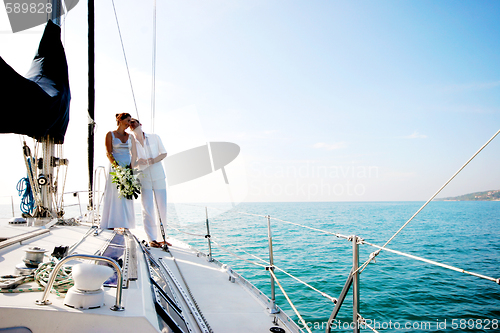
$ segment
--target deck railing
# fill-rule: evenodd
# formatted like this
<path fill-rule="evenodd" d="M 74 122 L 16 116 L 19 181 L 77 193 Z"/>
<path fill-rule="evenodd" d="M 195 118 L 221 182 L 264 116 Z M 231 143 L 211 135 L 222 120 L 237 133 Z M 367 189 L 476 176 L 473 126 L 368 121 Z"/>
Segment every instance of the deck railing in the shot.
<path fill-rule="evenodd" d="M 305 330 L 311 331 L 297 309 L 289 298 L 286 292 L 276 276 L 275 271 L 279 271 L 317 292 L 334 303 L 334 307 L 326 325 L 326 332 L 329 333 L 349 291 L 351 290 L 353 298 L 352 321 L 350 325 L 354 332 L 359 332 L 361 328 L 369 329 L 375 332 L 379 332 L 369 324 L 370 321 L 364 318 L 360 312 L 360 275 L 374 259 L 381 249 L 411 259 L 425 262 L 440 267 L 488 280 L 500 284 L 500 278 L 496 278 L 464 270 L 456 267 L 381 246 L 368 242 L 356 235 L 349 236 L 334 232 L 323 230 L 309 226 L 293 222 L 271 217 L 270 215 L 259 215 L 233 211 L 235 213 L 262 218 L 263 222 L 267 222 L 268 238 L 268 247 L 269 261 L 240 249 L 247 255 L 257 260 L 248 260 L 230 250 L 214 235 L 214 231 L 210 232 L 210 225 L 207 207 L 204 207 L 206 214 L 206 226 L 207 234 L 205 235 L 182 230 L 182 226 L 169 223 L 167 226 L 181 233 L 197 237 L 204 237 L 208 239 L 208 248 L 209 254 L 208 258 L 213 258 L 213 251 L 212 244 L 217 245 L 220 249 L 229 254 L 248 263 L 264 268 L 270 273 L 271 302 L 270 313 L 276 313 L 279 309 L 275 304 L 275 283 L 278 285 L 302 324 Z M 302 228 L 332 236 L 352 243 L 352 265 L 343 288 L 338 298 L 333 297 L 317 289 L 281 268 L 274 264 L 273 240 L 272 235 L 272 221 L 294 225 Z M 365 245 L 376 248 L 376 251 L 371 253 L 367 259 L 363 264 L 359 264 L 359 245 Z"/>

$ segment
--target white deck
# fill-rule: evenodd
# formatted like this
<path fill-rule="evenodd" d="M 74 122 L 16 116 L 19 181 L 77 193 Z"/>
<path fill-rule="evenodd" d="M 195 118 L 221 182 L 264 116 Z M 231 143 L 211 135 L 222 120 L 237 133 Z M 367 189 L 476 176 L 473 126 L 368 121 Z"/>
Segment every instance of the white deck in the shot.
<path fill-rule="evenodd" d="M 126 311 L 114 312 L 109 309 L 115 302 L 116 288 L 105 288 L 105 307 L 97 309 L 81 310 L 68 307 L 63 304 L 64 299 L 53 294 L 48 295 L 52 305 L 36 306 L 35 301 L 42 298 L 43 292 L 32 292 L 9 294 L 0 292 L 0 328 L 24 326 L 35 332 L 87 332 L 91 331 L 106 332 L 158 332 L 158 321 L 153 302 L 149 276 L 142 252 L 138 247 L 138 280 L 129 282 L 129 288 L 123 290 L 123 305 Z M 268 332 L 273 325 L 274 315 L 270 314 L 265 301 L 243 278 L 236 279 L 236 283 L 230 282 L 228 274 L 215 263 L 206 261 L 206 258 L 182 243 L 172 240 L 173 245 L 168 253 L 160 249 L 151 249 L 152 256 L 167 265 L 185 290 L 189 289 L 207 322 L 214 332 Z M 13 274 L 15 266 L 22 262 L 25 249 L 34 246 L 45 248 L 48 256 L 56 246 L 70 246 L 81 240 L 89 228 L 88 226 L 68 227 L 52 227 L 50 232 L 26 241 L 21 244 L 15 244 L 0 250 L 0 276 Z M 98 236 L 89 235 L 74 251 L 79 254 L 95 254 L 112 235 L 112 231 L 105 230 Z M 5 238 L 39 228 L 6 225 L 6 221 L 0 221 L 0 237 Z M 199 331 L 193 318 L 185 319 L 194 332 Z M 143 230 L 132 230 L 139 238 L 143 240 Z M 296 326 L 292 323 L 288 323 L 292 331 L 297 331 Z M 185 316 L 190 311 L 181 305 Z M 280 326 L 290 331 L 282 322 Z M 287 316 L 282 316 L 284 322 L 288 320 Z M 34 281 L 29 284 L 38 286 Z"/>

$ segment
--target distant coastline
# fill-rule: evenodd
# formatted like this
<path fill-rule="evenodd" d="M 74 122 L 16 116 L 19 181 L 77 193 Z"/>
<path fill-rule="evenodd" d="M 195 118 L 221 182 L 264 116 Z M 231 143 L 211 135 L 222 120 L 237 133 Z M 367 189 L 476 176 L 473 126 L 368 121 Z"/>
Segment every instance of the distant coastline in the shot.
<path fill-rule="evenodd" d="M 454 197 L 440 198 L 434 200 L 438 201 L 500 201 L 500 190 L 489 190 L 491 191 L 476 192 L 459 196 Z"/>

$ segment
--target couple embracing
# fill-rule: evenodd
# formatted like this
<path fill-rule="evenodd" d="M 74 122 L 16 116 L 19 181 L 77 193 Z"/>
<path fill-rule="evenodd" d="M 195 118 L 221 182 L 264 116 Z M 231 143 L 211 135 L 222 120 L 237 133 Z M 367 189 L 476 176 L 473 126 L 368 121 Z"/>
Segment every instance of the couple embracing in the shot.
<path fill-rule="evenodd" d="M 106 149 L 107 157 L 111 163 L 106 182 L 103 204 L 103 213 L 100 225 L 102 229 L 123 228 L 130 229 L 135 228 L 135 218 L 132 195 L 125 196 L 119 191 L 125 186 L 115 179 L 118 172 L 124 170 L 133 183 L 137 176 L 132 176 L 132 168 L 138 168 L 141 172 L 139 176 L 143 222 L 150 246 L 155 247 L 161 247 L 163 242 L 157 242 L 157 228 L 155 218 L 155 207 L 162 223 L 166 224 L 166 188 L 165 175 L 161 162 L 167 155 L 166 151 L 159 136 L 142 132 L 142 124 L 127 113 L 116 114 L 117 129 L 106 134 Z M 131 130 L 132 134 L 126 133 L 127 128 Z M 133 189 L 131 193 L 137 198 Z M 139 185 L 135 191 L 139 192 Z"/>

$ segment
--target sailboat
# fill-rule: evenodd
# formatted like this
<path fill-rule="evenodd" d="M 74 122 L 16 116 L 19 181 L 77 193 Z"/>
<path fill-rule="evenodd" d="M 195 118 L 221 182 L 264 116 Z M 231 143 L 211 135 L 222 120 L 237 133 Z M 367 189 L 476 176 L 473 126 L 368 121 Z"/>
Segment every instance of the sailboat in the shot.
<path fill-rule="evenodd" d="M 4 221 L 0 227 L 0 330 L 4 332 L 117 332 L 225 332 L 234 331 L 259 332 L 300 332 L 299 328 L 278 305 L 231 268 L 180 241 L 172 240 L 173 245 L 167 248 L 150 248 L 143 240 L 146 236 L 138 232 L 106 230 L 99 229 L 99 209 L 92 181 L 94 169 L 90 163 L 89 213 L 80 223 L 66 217 L 57 195 L 58 185 L 56 169 L 67 165 L 67 161 L 55 155 L 56 146 L 63 143 L 69 117 L 70 95 L 67 64 L 60 38 L 61 28 L 48 20 L 32 69 L 26 78 L 19 75 L 4 61 L 0 59 L 0 70 L 2 74 L 2 97 L 12 97 L 7 108 L 17 110 L 15 124 L 4 131 L 30 136 L 42 144 L 36 149 L 43 152 L 43 157 L 37 158 L 25 143 L 25 163 L 28 175 L 27 180 L 32 192 L 32 203 L 25 220 L 14 224 Z"/>
<path fill-rule="evenodd" d="M 0 271 L 2 292 L 0 296 L 0 328 L 8 332 L 98 331 L 103 332 L 121 330 L 125 331 L 220 332 L 236 331 L 247 332 L 297 332 L 308 329 L 306 324 L 303 328 L 294 323 L 275 302 L 274 290 L 269 298 L 228 266 L 215 260 L 211 254 L 199 251 L 179 241 L 171 240 L 173 244 L 168 250 L 148 248 L 141 240 L 146 237 L 139 231 L 116 232 L 98 229 L 98 200 L 93 201 L 86 219 L 78 223 L 70 219 L 65 219 L 57 199 L 49 203 L 56 187 L 48 167 L 65 168 L 64 158 L 58 157 L 33 161 L 31 153 L 26 149 L 26 170 L 35 169 L 28 177 L 34 189 L 35 210 L 30 213 L 36 217 L 26 219 L 25 223 L 9 224 L 5 220 L 0 229 Z M 360 237 L 330 233 L 329 235 L 351 242 L 353 250 L 352 268 L 338 299 L 327 297 L 334 308 L 329 322 L 334 320 L 349 291 L 353 291 L 353 323 L 364 322 L 359 313 L 359 274 L 381 251 L 393 251 L 387 247 L 369 243 Z M 358 266 L 358 244 L 367 244 L 378 248 L 365 264 Z M 273 263 L 271 259 L 260 267 L 268 270 L 272 283 L 276 282 Z M 427 260 L 426 263 L 469 274 L 463 270 Z M 43 140 L 48 133 L 25 133 Z M 500 280 L 475 274 L 475 276 L 499 284 Z M 49 22 L 48 28 L 59 39 L 57 28 Z M 93 200 L 96 193 L 91 185 L 88 192 Z M 52 121 L 64 125 L 63 116 Z M 269 228 L 269 249 L 272 254 L 271 232 Z M 62 88 L 60 96 L 71 96 Z M 206 237 L 210 242 L 210 232 L 207 227 Z M 48 147 L 63 139 L 48 143 Z M 37 148 L 49 152 L 52 148 Z M 88 176 L 94 176 L 92 167 Z M 412 259 L 423 260 L 411 254 Z M 34 85 L 25 81 L 28 87 Z M 360 327 L 353 327 L 356 333 Z M 55 132 L 48 137 L 59 135 Z M 43 129 L 41 125 L 34 130 Z"/>

